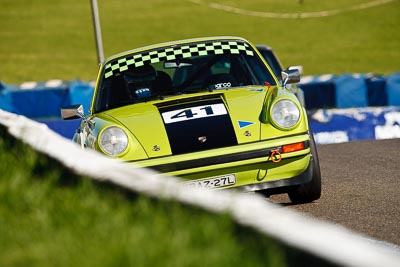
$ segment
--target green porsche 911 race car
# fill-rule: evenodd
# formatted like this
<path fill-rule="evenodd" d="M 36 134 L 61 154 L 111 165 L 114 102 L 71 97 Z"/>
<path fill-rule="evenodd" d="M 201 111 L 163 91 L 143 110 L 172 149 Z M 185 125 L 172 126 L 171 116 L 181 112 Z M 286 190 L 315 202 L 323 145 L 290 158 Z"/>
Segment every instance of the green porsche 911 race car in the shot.
<path fill-rule="evenodd" d="M 306 112 L 293 93 L 286 85 L 298 82 L 301 77 L 297 69 L 283 71 L 281 79 L 277 78 L 268 64 L 254 45 L 243 38 L 223 36 L 183 40 L 153 45 L 124 52 L 111 57 L 101 64 L 89 113 L 85 115 L 81 104 L 62 108 L 62 119 L 83 118 L 72 140 L 85 148 L 93 149 L 113 158 L 118 158 L 129 164 L 150 168 L 166 174 L 181 177 L 187 186 L 217 189 L 233 188 L 245 191 L 256 191 L 266 195 L 287 193 L 293 203 L 310 202 L 319 198 L 321 193 L 321 178 L 316 146 L 308 122 Z"/>

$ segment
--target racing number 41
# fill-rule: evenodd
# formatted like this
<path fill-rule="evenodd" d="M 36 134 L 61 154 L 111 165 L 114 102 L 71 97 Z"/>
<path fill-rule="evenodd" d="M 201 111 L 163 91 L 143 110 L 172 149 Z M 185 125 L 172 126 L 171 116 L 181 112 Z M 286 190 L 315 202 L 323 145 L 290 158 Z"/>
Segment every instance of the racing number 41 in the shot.
<path fill-rule="evenodd" d="M 204 118 L 214 116 L 218 116 L 227 114 L 227 111 L 223 103 L 218 103 L 220 104 L 216 104 L 197 106 L 184 109 L 179 109 L 162 113 L 162 116 L 166 124 L 184 121 L 189 120 Z"/>
<path fill-rule="evenodd" d="M 192 118 L 197 115 L 199 115 L 198 113 L 194 113 L 192 109 L 186 109 L 172 116 L 171 119 L 188 118 Z M 205 110 L 205 116 L 209 116 L 214 114 L 213 110 L 211 106 L 207 106 L 199 109 L 201 111 Z"/>

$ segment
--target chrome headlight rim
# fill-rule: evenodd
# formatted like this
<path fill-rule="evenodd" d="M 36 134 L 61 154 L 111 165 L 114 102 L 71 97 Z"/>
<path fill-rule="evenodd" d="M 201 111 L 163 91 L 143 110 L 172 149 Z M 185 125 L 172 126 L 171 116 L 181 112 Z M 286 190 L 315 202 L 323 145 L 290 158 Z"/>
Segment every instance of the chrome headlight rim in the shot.
<path fill-rule="evenodd" d="M 98 141 L 98 145 L 101 151 L 106 155 L 115 157 L 124 154 L 127 150 L 129 142 L 129 139 L 127 134 L 121 127 L 113 125 L 105 128 L 99 133 Z"/>
<path fill-rule="evenodd" d="M 279 129 L 286 130 L 291 130 L 298 126 L 300 122 L 301 114 L 301 110 L 298 104 L 294 101 L 290 99 L 280 99 L 274 102 L 270 110 L 270 115 L 271 121 L 274 126 Z"/>

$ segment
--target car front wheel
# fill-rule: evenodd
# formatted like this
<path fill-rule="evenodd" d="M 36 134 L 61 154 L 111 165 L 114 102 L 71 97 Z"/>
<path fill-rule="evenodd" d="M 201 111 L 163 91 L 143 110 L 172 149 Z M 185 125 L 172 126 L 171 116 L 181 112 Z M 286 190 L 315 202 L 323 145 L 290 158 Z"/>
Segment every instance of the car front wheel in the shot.
<path fill-rule="evenodd" d="M 293 204 L 307 203 L 311 202 L 320 198 L 321 194 L 321 175 L 319 161 L 315 141 L 312 133 L 310 129 L 310 147 L 312 158 L 312 170 L 313 170 L 311 175 L 312 177 L 311 181 L 305 184 L 298 185 L 294 186 L 289 189 L 288 195 Z"/>

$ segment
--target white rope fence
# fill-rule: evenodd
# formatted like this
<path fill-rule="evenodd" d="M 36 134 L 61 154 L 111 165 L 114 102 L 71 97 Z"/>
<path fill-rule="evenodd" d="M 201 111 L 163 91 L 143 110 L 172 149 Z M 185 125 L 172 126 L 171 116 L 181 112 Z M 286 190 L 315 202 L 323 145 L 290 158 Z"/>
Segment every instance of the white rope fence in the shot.
<path fill-rule="evenodd" d="M 183 187 L 179 178 L 162 176 L 151 170 L 129 166 L 116 160 L 112 160 L 92 151 L 83 151 L 76 145 L 47 128 L 47 126 L 17 115 L 0 110 L 0 123 L 7 128 L 9 133 L 35 149 L 57 160 L 78 174 L 85 175 L 100 181 L 108 181 L 114 184 L 128 189 L 155 197 L 167 199 L 175 199 L 183 203 L 194 205 L 213 212 L 228 212 L 239 223 L 252 227 L 269 236 L 340 265 L 360 267 L 400 266 L 400 256 L 399 252 L 369 241 L 365 238 L 339 226 L 317 220 L 268 202 L 262 197 L 255 194 L 247 194 L 230 191 L 214 191 Z"/>
<path fill-rule="evenodd" d="M 242 15 L 266 18 L 291 19 L 298 19 L 315 18 L 332 16 L 347 12 L 365 9 L 393 2 L 398 0 L 377 0 L 364 3 L 357 4 L 346 8 L 342 8 L 331 10 L 312 12 L 286 13 L 267 12 L 248 10 L 230 6 L 208 1 L 198 0 L 187 0 L 193 3 L 200 5 L 204 5 L 214 9 L 221 10 Z"/>

